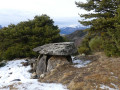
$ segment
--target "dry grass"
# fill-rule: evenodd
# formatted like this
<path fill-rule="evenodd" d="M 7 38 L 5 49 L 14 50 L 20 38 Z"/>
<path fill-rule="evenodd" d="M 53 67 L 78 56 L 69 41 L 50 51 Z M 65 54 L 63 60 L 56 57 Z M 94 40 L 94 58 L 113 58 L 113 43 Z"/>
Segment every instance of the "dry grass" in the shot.
<path fill-rule="evenodd" d="M 9 87 L 9 90 L 17 90 L 19 89 L 14 86 L 22 84 L 21 82 L 18 83 L 16 83 L 11 85 L 5 86 L 1 88 L 0 89 L 0 90 L 4 90 L 7 89 L 8 90 Z"/>
<path fill-rule="evenodd" d="M 99 90 L 103 90 L 99 87 L 102 85 L 105 85 L 111 88 L 116 89 L 120 89 L 120 58 L 110 58 L 106 57 L 103 53 L 98 53 L 95 55 L 100 57 L 96 60 L 92 60 L 94 61 L 87 66 L 88 67 L 81 68 L 79 69 L 74 67 L 70 65 L 63 65 L 58 67 L 48 74 L 47 75 L 45 78 L 40 80 L 40 81 L 45 82 L 49 82 L 62 83 L 66 85 L 67 85 L 70 90 L 94 90 L 92 89 Z M 114 86 L 115 85 L 117 86 Z"/>

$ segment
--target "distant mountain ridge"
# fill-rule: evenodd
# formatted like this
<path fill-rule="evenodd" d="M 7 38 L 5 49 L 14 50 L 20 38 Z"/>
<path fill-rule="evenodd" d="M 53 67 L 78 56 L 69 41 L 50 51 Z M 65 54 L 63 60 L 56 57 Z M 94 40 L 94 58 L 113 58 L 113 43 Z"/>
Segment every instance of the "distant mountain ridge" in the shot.
<path fill-rule="evenodd" d="M 88 33 L 83 30 L 77 30 L 72 33 L 68 35 L 65 35 L 66 38 L 70 41 L 75 43 L 75 47 L 76 45 L 78 48 L 81 43 L 84 37 L 84 36 Z"/>
<path fill-rule="evenodd" d="M 88 27 L 81 26 L 77 26 L 71 27 L 67 26 L 69 27 L 64 27 L 60 28 L 60 34 L 64 34 L 67 35 L 72 33 L 77 30 L 83 30 L 87 28 Z"/>

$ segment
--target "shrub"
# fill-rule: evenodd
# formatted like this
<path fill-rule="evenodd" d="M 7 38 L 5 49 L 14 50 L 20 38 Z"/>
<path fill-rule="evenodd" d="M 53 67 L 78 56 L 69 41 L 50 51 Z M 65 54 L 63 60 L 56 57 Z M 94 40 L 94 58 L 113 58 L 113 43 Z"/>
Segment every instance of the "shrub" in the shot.
<path fill-rule="evenodd" d="M 89 46 L 92 51 L 101 51 L 102 49 L 102 39 L 99 37 L 94 37 L 94 38 L 90 40 L 89 45 Z"/>
<path fill-rule="evenodd" d="M 113 44 L 105 42 L 104 45 L 104 51 L 106 55 L 110 57 L 111 56 L 120 56 L 120 52 L 116 46 L 117 45 Z"/>
<path fill-rule="evenodd" d="M 81 46 L 78 48 L 78 52 L 81 54 L 85 53 L 83 54 L 89 54 L 90 52 L 89 48 L 88 48 L 84 46 Z"/>

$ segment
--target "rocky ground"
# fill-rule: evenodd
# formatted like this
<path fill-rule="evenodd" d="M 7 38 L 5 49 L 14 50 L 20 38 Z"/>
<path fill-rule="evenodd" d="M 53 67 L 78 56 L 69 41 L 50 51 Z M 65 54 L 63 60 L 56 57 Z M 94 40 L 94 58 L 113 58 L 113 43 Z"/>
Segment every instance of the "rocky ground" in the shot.
<path fill-rule="evenodd" d="M 103 53 L 96 53 L 95 55 L 87 56 L 78 56 L 75 58 L 79 58 L 85 61 L 87 59 L 91 60 L 93 62 L 89 63 L 86 67 L 76 68 L 78 67 L 73 67 L 73 65 L 67 65 L 69 64 L 57 66 L 57 68 L 46 74 L 47 75 L 43 78 L 39 79 L 40 82 L 53 83 L 61 83 L 65 85 L 67 85 L 68 89 L 73 90 L 120 90 L 120 58 L 110 57 L 110 58 L 105 56 Z"/>
<path fill-rule="evenodd" d="M 27 66 L 22 63 L 23 62 L 27 62 L 24 60 L 15 60 L 7 62 L 8 63 L 4 66 L 0 68 L 0 90 L 41 90 L 66 90 L 66 87 L 65 87 L 61 85 L 62 84 L 66 86 L 70 90 L 120 90 L 120 58 L 110 57 L 110 58 L 105 56 L 104 53 L 103 53 L 100 52 L 93 55 L 87 56 L 81 56 L 81 55 L 74 57 L 73 62 L 75 63 L 73 64 L 69 64 L 67 63 L 63 65 L 57 65 L 57 67 L 51 71 L 46 73 L 43 77 L 39 79 L 40 82 L 37 81 L 37 79 L 29 79 L 31 78 L 31 74 L 27 71 L 30 70 L 30 66 L 29 65 Z M 60 84 L 58 83 L 62 83 Z M 45 83 L 42 83 L 43 82 Z"/>

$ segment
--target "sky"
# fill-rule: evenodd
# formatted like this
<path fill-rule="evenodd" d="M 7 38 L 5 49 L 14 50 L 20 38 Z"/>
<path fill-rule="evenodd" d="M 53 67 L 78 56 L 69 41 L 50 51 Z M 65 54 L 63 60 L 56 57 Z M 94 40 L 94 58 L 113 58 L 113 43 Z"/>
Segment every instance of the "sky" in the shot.
<path fill-rule="evenodd" d="M 81 14 L 87 13 L 87 12 L 77 7 L 76 8 L 75 1 L 80 2 L 78 1 L 82 2 L 86 2 L 86 0 L 1 0 L 0 3 L 1 3 L 0 8 L 0 25 L 5 26 L 6 26 L 10 24 L 16 24 L 20 22 L 21 21 L 25 21 L 29 19 L 30 19 L 30 20 L 34 18 L 34 16 L 39 15 L 46 14 L 51 17 L 50 18 L 54 20 L 56 26 L 57 24 L 60 27 L 70 26 L 79 25 L 78 20 L 80 20 L 80 15 L 79 17 L 78 13 Z"/>

